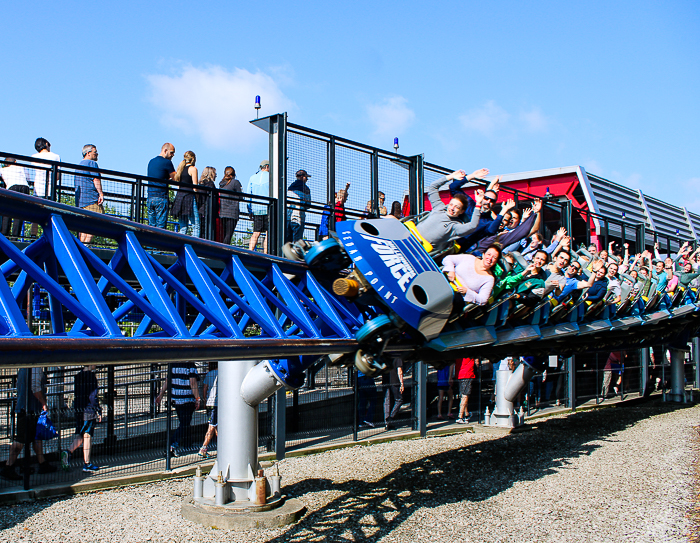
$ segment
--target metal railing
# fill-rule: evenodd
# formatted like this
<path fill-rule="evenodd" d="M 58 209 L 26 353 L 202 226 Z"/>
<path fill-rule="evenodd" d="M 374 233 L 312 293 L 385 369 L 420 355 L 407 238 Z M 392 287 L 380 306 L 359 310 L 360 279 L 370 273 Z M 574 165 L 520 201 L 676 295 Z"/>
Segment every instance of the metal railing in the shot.
<path fill-rule="evenodd" d="M 143 224 L 149 224 L 148 205 L 148 186 L 154 182 L 162 185 L 163 181 L 145 176 L 66 163 L 58 163 L 11 153 L 2 153 L 3 157 L 16 159 L 16 165 L 23 168 L 32 194 L 40 178 L 44 178 L 46 199 L 70 205 L 76 205 L 76 185 L 80 185 L 81 179 L 92 173 L 100 176 L 104 197 L 102 207 L 105 214 L 115 216 Z M 199 185 L 195 189 L 195 201 L 188 216 L 193 219 L 186 224 L 197 224 L 198 234 L 192 226 L 186 226 L 184 232 L 205 239 L 219 241 L 223 239 L 223 226 L 219 211 L 224 202 L 232 202 L 238 209 L 238 216 L 235 220 L 234 233 L 230 243 L 247 248 L 254 228 L 252 210 L 269 218 L 270 226 L 266 235 L 274 233 L 279 214 L 276 199 Z M 35 238 L 41 231 L 41 227 L 27 222 L 23 224 L 18 237 L 22 239 Z M 169 180 L 168 199 L 171 205 L 179 190 L 192 191 L 192 186 Z M 173 208 L 170 204 L 167 215 L 166 230 L 180 231 L 180 220 L 172 215 Z M 92 241 L 93 245 L 114 246 L 114 241 L 107 239 L 97 238 Z M 276 242 L 269 245 L 275 247 Z"/>

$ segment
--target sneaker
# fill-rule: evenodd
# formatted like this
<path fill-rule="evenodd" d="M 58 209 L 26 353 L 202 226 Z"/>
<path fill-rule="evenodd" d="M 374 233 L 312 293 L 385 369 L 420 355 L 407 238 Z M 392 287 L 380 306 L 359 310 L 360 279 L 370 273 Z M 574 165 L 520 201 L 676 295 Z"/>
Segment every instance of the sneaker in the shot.
<path fill-rule="evenodd" d="M 458 424 L 466 424 L 467 422 L 468 421 L 463 418 L 459 418 L 454 421 Z"/>
<path fill-rule="evenodd" d="M 170 455 L 173 457 L 179 457 L 180 455 L 176 447 L 175 446 L 171 446 L 170 449 Z"/>
<path fill-rule="evenodd" d="M 56 472 L 58 468 L 55 466 L 46 461 L 43 461 L 45 462 L 39 464 L 38 471 L 38 473 L 49 473 Z"/>
<path fill-rule="evenodd" d="M 85 472 L 89 473 L 91 472 L 95 472 L 99 470 L 99 467 L 94 464 L 90 463 L 88 464 L 84 464 L 82 471 Z"/>
<path fill-rule="evenodd" d="M 70 452 L 65 450 L 61 452 L 61 466 L 63 470 L 68 471 L 70 468 Z"/>
<path fill-rule="evenodd" d="M 374 428 L 375 428 L 375 424 L 369 421 L 363 421 L 363 425 L 364 423 L 367 427 Z"/>
<path fill-rule="evenodd" d="M 21 480 L 24 478 L 18 474 L 14 468 L 15 467 L 5 466 L 0 472 L 0 477 L 1 477 L 7 480 L 16 481 Z"/>
<path fill-rule="evenodd" d="M 207 451 L 207 450 L 203 448 L 199 450 L 198 455 L 199 456 L 205 459 L 211 458 Z"/>

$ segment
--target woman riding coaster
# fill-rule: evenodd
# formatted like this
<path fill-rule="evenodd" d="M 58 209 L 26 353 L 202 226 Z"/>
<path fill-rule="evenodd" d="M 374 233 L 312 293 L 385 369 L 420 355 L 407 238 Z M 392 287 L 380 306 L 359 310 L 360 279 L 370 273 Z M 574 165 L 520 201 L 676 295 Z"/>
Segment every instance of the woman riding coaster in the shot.
<path fill-rule="evenodd" d="M 481 258 L 466 254 L 450 255 L 443 260 L 443 272 L 447 273 L 448 280 L 456 285 L 457 291 L 462 294 L 466 303 L 486 304 L 491 294 L 494 284 L 494 275 L 492 270 L 501 256 L 501 249 L 499 245 L 493 244 L 486 249 Z"/>

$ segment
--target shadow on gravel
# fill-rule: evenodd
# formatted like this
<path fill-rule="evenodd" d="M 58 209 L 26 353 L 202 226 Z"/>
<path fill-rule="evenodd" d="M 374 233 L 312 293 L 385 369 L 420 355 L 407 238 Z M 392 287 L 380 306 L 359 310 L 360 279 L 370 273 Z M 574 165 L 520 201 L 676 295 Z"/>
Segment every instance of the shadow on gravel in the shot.
<path fill-rule="evenodd" d="M 463 501 L 481 501 L 505 491 L 518 481 L 532 481 L 566 468 L 572 459 L 589 454 L 601 446 L 594 441 L 607 440 L 613 434 L 651 416 L 691 407 L 652 403 L 637 406 L 613 407 L 577 413 L 564 418 L 536 421 L 534 431 L 511 435 L 438 454 L 405 464 L 374 484 L 355 479 L 338 485 L 327 479 L 308 479 L 285 488 L 287 494 L 303 499 L 305 493 L 323 490 L 343 491 L 344 495 L 332 501 L 325 507 L 307 516 L 280 536 L 269 541 L 274 543 L 337 540 L 343 537 L 350 540 L 376 541 L 397 527 L 418 509 Z"/>
<path fill-rule="evenodd" d="M 48 508 L 55 503 L 68 498 L 64 497 L 53 497 L 55 498 L 44 499 L 11 505 L 4 505 L 0 506 L 0 531 L 12 528 L 16 525 L 20 524 L 32 516 Z"/>

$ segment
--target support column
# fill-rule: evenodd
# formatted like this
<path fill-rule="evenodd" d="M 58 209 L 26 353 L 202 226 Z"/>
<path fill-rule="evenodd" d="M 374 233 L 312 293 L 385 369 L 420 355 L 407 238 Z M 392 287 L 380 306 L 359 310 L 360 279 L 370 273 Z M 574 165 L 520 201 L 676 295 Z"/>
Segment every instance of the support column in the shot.
<path fill-rule="evenodd" d="M 286 454 L 286 388 L 281 388 L 275 392 L 274 413 L 274 418 L 273 422 L 275 441 L 275 456 L 277 461 L 280 461 L 284 459 Z"/>
<path fill-rule="evenodd" d="M 639 350 L 639 357 L 641 369 L 641 381 L 642 379 L 641 394 L 642 396 L 646 396 L 650 394 L 652 390 L 649 390 L 649 364 L 650 358 L 649 353 L 649 349 L 650 348 L 646 347 Z"/>
<path fill-rule="evenodd" d="M 572 356 L 567 359 L 568 385 L 568 393 L 570 408 L 572 412 L 576 412 L 575 381 L 575 356 Z"/>
<path fill-rule="evenodd" d="M 670 377 L 671 383 L 670 392 L 667 396 L 667 401 L 678 402 L 685 402 L 684 371 L 684 351 L 676 349 L 670 349 L 671 359 Z"/>
<path fill-rule="evenodd" d="M 418 429 L 421 437 L 425 437 L 427 434 L 427 365 L 422 361 L 418 361 L 416 364 L 416 379 L 417 393 L 416 402 Z"/>
<path fill-rule="evenodd" d="M 693 362 L 695 365 L 695 388 L 700 390 L 700 338 L 695 336 L 692 340 L 692 347 L 691 354 Z"/>
<path fill-rule="evenodd" d="M 257 407 L 252 407 L 245 402 L 240 394 L 241 384 L 248 373 L 255 365 L 257 361 L 248 360 L 244 361 L 221 361 L 218 367 L 218 390 L 223 391 L 218 397 L 218 436 L 217 459 L 212 470 L 204 483 L 203 498 L 215 498 L 215 485 L 220 472 L 226 485 L 224 503 L 232 501 L 253 503 L 255 499 L 255 476 L 259 467 L 258 460 L 258 416 Z"/>

